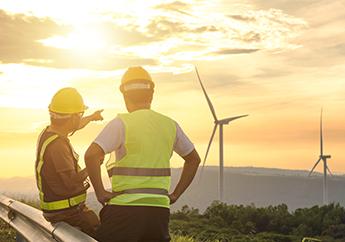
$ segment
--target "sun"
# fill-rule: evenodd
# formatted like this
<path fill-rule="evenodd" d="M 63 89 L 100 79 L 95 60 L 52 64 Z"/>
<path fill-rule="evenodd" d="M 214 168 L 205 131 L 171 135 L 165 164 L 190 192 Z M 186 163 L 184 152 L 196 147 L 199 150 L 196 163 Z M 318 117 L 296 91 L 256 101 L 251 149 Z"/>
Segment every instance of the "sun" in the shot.
<path fill-rule="evenodd" d="M 105 51 L 110 45 L 109 40 L 107 40 L 106 33 L 101 29 L 94 27 L 87 26 L 83 25 L 79 25 L 74 27 L 72 32 L 65 36 L 55 36 L 45 39 L 39 41 L 44 45 L 56 48 L 69 50 L 77 54 L 88 55 L 93 55 L 101 53 Z"/>

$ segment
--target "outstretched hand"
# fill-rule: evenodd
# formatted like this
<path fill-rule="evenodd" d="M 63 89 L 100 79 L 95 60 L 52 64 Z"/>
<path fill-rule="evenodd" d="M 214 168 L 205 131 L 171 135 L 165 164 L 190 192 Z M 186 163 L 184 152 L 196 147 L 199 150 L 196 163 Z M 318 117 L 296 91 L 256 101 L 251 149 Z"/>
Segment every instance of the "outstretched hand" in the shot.
<path fill-rule="evenodd" d="M 94 121 L 102 121 L 103 119 L 103 117 L 101 113 L 105 110 L 103 109 L 95 111 L 91 116 L 93 122 Z"/>

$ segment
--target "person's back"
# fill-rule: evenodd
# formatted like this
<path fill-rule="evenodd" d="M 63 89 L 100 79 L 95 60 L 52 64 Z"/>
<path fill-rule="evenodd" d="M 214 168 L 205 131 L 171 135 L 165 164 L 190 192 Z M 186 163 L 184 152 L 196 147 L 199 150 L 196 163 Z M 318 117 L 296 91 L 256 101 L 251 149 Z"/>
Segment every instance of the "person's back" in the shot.
<path fill-rule="evenodd" d="M 51 202 L 68 199 L 72 197 L 75 197 L 80 195 L 82 200 L 85 200 L 87 187 L 85 187 L 83 181 L 75 181 L 66 183 L 60 173 L 69 170 L 78 173 L 78 158 L 75 153 L 74 153 L 67 137 L 63 137 L 56 133 L 51 131 L 47 127 L 41 133 L 38 140 L 37 155 L 35 164 L 36 170 L 36 176 L 38 181 L 41 185 L 41 197 L 44 195 L 45 200 L 41 199 L 41 208 L 47 213 L 53 210 L 58 209 L 59 205 L 58 203 L 54 203 L 48 204 Z"/>
<path fill-rule="evenodd" d="M 140 188 L 151 189 L 149 193 L 138 193 L 138 192 L 115 197 L 110 200 L 108 204 L 121 205 L 152 206 L 169 207 L 169 199 L 167 196 L 170 186 L 170 166 L 169 161 L 173 149 L 176 133 L 176 126 L 174 121 L 167 117 L 151 110 L 147 109 L 141 109 L 130 113 L 117 115 L 124 125 L 125 135 L 125 145 L 126 154 L 123 158 L 112 163 L 107 164 L 107 169 L 112 176 L 113 192 Z"/>
<path fill-rule="evenodd" d="M 91 145 L 85 155 L 86 166 L 89 172 L 91 181 L 95 189 L 97 199 L 103 204 L 107 204 L 100 213 L 101 225 L 97 238 L 101 241 L 170 241 L 168 226 L 170 213 L 169 208 L 185 190 L 189 185 L 195 175 L 200 159 L 193 145 L 176 122 L 169 118 L 150 109 L 154 85 L 148 73 L 142 67 L 132 67 L 127 70 L 122 79 L 121 89 L 129 114 L 120 114 L 107 125 Z M 170 183 L 170 158 L 174 150 L 187 161 L 180 181 L 173 193 L 169 195 Z M 105 191 L 100 176 L 100 164 L 105 154 L 116 152 L 116 161 L 106 165 L 112 184 L 112 193 Z"/>

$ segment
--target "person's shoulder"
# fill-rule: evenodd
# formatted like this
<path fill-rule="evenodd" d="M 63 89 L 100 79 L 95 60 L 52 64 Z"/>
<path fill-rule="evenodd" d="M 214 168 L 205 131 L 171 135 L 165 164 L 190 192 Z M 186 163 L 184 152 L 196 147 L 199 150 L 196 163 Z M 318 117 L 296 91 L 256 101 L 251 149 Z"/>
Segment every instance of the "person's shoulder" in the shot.
<path fill-rule="evenodd" d="M 152 111 L 155 115 L 159 115 L 161 117 L 171 121 L 175 123 L 177 122 L 174 120 L 174 119 L 167 115 L 153 110 Z"/>
<path fill-rule="evenodd" d="M 67 137 L 64 137 L 57 134 L 57 133 L 46 130 L 45 130 L 39 135 L 39 139 L 41 143 L 46 143 L 48 140 L 49 144 L 47 145 L 58 144 L 62 144 L 67 143 L 69 142 Z"/>
<path fill-rule="evenodd" d="M 45 152 L 46 155 L 53 154 L 62 154 L 70 151 L 70 146 L 69 141 L 67 137 L 60 136 L 56 134 L 51 134 L 46 140 L 50 139 L 48 138 L 54 138 L 49 142 L 51 143 L 47 144 Z"/>
<path fill-rule="evenodd" d="M 124 128 L 124 126 L 123 122 L 119 116 L 117 116 L 108 122 L 101 132 L 102 133 L 109 133 L 118 132 Z"/>
<path fill-rule="evenodd" d="M 122 122 L 120 116 L 124 114 L 120 113 L 118 114 L 117 115 L 117 116 L 108 122 L 110 123 L 113 122 L 111 123 Z"/>
<path fill-rule="evenodd" d="M 107 124 L 108 128 L 109 126 L 113 127 L 117 127 L 122 125 L 123 123 L 119 115 L 117 115 L 117 116 L 108 122 Z"/>
<path fill-rule="evenodd" d="M 69 141 L 67 137 L 60 136 L 55 134 L 56 137 L 52 141 L 50 144 L 50 147 L 69 147 Z"/>

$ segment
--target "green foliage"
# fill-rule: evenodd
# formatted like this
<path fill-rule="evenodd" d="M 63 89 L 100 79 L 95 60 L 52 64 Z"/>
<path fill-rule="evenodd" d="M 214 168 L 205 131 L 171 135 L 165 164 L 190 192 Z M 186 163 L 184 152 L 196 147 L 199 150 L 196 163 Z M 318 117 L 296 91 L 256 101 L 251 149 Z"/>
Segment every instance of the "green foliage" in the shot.
<path fill-rule="evenodd" d="M 323 231 L 322 235 L 325 236 L 329 236 L 336 239 L 340 239 L 345 238 L 345 224 L 338 224 L 336 225 L 330 225 L 327 229 Z"/>
<path fill-rule="evenodd" d="M 171 237 L 171 241 L 174 242 L 196 242 L 193 238 L 189 237 L 180 236 L 172 235 Z"/>
<path fill-rule="evenodd" d="M 248 206 L 238 205 L 228 205 L 219 201 L 215 201 L 201 214 L 198 209 L 191 208 L 187 206 L 182 207 L 182 209 L 171 214 L 170 221 L 170 230 L 173 242 L 300 242 L 303 237 L 312 237 L 320 239 L 325 242 L 345 242 L 345 209 L 338 204 L 332 204 L 320 207 L 316 206 L 309 208 L 302 208 L 292 212 L 288 212 L 288 207 L 284 204 L 262 208 L 257 208 L 253 205 Z M 15 231 L 8 225 L 0 220 L 0 241 L 15 241 Z M 38 207 L 38 201 L 20 201 L 34 207 Z"/>
<path fill-rule="evenodd" d="M 248 206 L 238 205 L 229 205 L 215 200 L 206 210 L 202 215 L 198 210 L 185 206 L 180 210 L 171 215 L 170 226 L 170 230 L 172 234 L 189 238 L 193 238 L 197 241 L 219 241 L 230 242 L 234 241 L 239 242 L 243 241 L 264 242 L 300 242 L 303 237 L 313 237 L 322 239 L 323 241 L 334 242 L 345 241 L 345 209 L 338 204 L 332 204 L 320 207 L 316 206 L 309 208 L 298 209 L 294 212 L 290 213 L 287 206 L 283 204 L 276 206 L 270 206 L 263 208 L 257 208 L 253 205 Z"/>
<path fill-rule="evenodd" d="M 14 230 L 7 224 L 0 219 L 0 241 L 13 242 L 15 241 L 15 230 Z"/>

